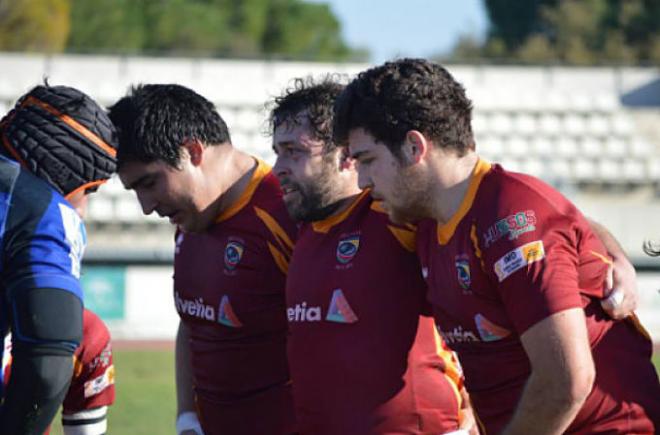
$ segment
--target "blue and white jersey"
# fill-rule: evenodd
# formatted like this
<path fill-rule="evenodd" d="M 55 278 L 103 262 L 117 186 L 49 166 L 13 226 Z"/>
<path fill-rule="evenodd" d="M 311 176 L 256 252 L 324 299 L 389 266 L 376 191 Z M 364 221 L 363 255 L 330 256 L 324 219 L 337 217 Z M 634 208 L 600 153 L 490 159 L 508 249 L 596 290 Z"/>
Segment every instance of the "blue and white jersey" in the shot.
<path fill-rule="evenodd" d="M 35 288 L 55 288 L 71 292 L 82 300 L 82 292 L 79 281 L 82 256 L 86 245 L 86 232 L 81 218 L 69 203 L 47 183 L 21 168 L 18 163 L 0 156 L 0 295 L 0 337 L 4 337 L 10 329 L 10 321 L 14 296 L 19 292 Z M 12 331 L 15 339 L 21 339 L 20 331 Z M 0 383 L 0 398 L 1 394 L 2 383 Z"/>

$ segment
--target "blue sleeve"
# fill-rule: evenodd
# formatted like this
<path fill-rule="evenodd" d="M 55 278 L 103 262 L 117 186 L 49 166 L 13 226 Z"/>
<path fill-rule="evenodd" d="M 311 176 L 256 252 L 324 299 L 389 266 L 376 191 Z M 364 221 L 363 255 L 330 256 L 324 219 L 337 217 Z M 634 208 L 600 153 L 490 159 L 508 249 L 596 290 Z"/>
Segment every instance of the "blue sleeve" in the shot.
<path fill-rule="evenodd" d="M 33 191 L 28 197 L 15 197 L 20 193 L 20 189 L 15 189 L 11 208 L 8 218 L 4 236 L 4 282 L 6 290 L 11 294 L 15 291 L 25 288 L 58 288 L 73 293 L 82 300 L 82 293 L 79 281 L 81 262 L 86 243 L 86 234 L 83 222 L 74 209 L 59 195 L 52 190 L 46 194 Z"/>

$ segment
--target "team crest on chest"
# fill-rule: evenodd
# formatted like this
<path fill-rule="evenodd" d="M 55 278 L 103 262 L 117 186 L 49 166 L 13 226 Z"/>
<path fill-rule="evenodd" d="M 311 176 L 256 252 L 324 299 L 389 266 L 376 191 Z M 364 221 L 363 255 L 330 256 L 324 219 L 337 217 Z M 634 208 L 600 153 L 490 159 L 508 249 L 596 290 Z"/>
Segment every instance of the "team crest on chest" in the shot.
<path fill-rule="evenodd" d="M 471 285 L 471 275 L 468 257 L 464 255 L 457 255 L 455 259 L 455 264 L 457 273 L 457 277 L 459 284 L 463 290 L 467 290 Z"/>
<path fill-rule="evenodd" d="M 224 258 L 225 268 L 231 271 L 235 269 L 240 262 L 242 258 L 245 249 L 243 244 L 241 242 L 234 240 L 229 240 L 225 248 Z"/>
<path fill-rule="evenodd" d="M 354 234 L 352 235 L 341 238 L 338 244 L 336 252 L 336 257 L 338 262 L 343 265 L 349 263 L 354 257 L 357 253 L 359 248 L 360 242 L 360 234 Z"/>

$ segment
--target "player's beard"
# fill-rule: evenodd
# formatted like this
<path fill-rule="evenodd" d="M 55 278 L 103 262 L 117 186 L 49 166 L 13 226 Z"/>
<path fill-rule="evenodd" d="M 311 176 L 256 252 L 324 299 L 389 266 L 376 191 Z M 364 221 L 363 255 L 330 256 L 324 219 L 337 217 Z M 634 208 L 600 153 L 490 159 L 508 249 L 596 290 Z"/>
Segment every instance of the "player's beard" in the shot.
<path fill-rule="evenodd" d="M 409 166 L 407 167 L 400 167 L 394 180 L 390 199 L 384 202 L 384 207 L 387 211 L 392 222 L 399 224 L 416 222 L 420 220 L 431 216 L 430 206 L 432 203 L 431 187 L 429 181 L 415 166 Z"/>
<path fill-rule="evenodd" d="M 289 199 L 285 199 L 285 203 L 289 214 L 295 221 L 310 222 L 319 221 L 328 217 L 334 213 L 342 203 L 342 199 L 337 187 L 338 185 L 337 181 L 338 171 L 334 158 L 330 154 L 323 156 L 320 173 L 312 178 L 307 182 L 302 184 L 293 182 L 289 183 L 296 188 L 295 194 Z"/>

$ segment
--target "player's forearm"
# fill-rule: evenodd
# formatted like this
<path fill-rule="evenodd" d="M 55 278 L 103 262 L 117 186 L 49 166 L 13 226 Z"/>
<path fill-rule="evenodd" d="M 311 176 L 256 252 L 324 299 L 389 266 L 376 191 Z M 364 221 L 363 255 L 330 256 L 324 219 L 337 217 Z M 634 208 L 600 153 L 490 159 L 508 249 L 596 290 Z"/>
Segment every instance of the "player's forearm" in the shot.
<path fill-rule="evenodd" d="M 537 435 L 563 434 L 573 420 L 584 403 L 590 391 L 590 382 L 567 383 L 549 376 L 542 375 L 536 376 L 532 374 L 527 383 L 522 396 L 511 421 L 502 434 L 509 435 L 525 435 L 533 433 Z"/>
<path fill-rule="evenodd" d="M 615 259 L 620 259 L 628 261 L 628 258 L 623 248 L 616 239 L 604 226 L 593 220 L 589 218 L 587 218 L 588 221 L 592 230 L 595 234 L 600 240 L 611 257 Z"/>
<path fill-rule="evenodd" d="M 189 339 L 186 327 L 181 322 L 176 336 L 175 357 L 175 368 L 177 399 L 177 415 L 187 412 L 195 412 L 194 394 L 192 378 L 192 371 L 190 365 L 190 358 Z"/>
<path fill-rule="evenodd" d="M 71 356 L 66 354 L 54 355 L 34 353 L 30 354 L 14 350 L 13 366 L 5 400 L 0 410 L 0 433 L 7 435 L 20 434 L 42 434 L 50 424 L 65 396 L 70 382 L 73 367 Z"/>

